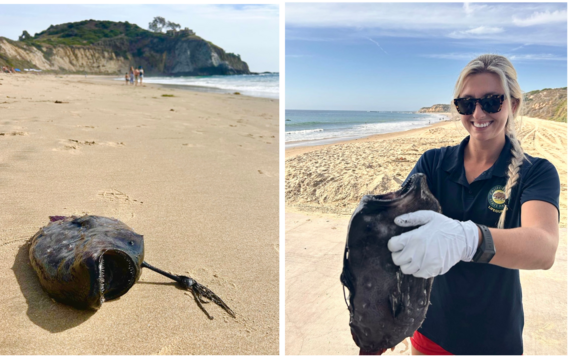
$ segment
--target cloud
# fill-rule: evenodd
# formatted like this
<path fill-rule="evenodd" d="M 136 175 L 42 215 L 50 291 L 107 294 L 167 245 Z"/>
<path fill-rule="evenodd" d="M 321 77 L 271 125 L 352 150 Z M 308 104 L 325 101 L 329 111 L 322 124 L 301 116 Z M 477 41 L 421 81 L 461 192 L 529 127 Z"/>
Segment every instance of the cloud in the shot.
<path fill-rule="evenodd" d="M 368 37 L 364 37 L 369 40 L 375 44 L 383 51 L 387 54 L 388 54 L 379 44 L 379 43 Z"/>
<path fill-rule="evenodd" d="M 494 34 L 503 32 L 504 30 L 503 28 L 493 27 L 489 27 L 481 26 L 464 32 L 467 34 L 480 35 L 490 34 Z"/>
<path fill-rule="evenodd" d="M 490 35 L 504 32 L 504 28 L 494 27 L 479 26 L 479 27 L 468 30 L 462 31 L 455 31 L 448 35 L 451 37 L 456 38 L 472 37 Z"/>
<path fill-rule="evenodd" d="M 287 3 L 285 7 L 286 28 L 304 30 L 306 36 L 309 30 L 343 30 L 345 39 L 350 38 L 350 34 L 360 32 L 353 37 L 362 38 L 363 32 L 368 37 L 375 39 L 382 37 L 425 38 L 479 38 L 499 43 L 511 44 L 532 43 L 545 45 L 567 46 L 566 3 L 560 3 L 419 3 L 381 2 L 383 3 Z M 531 30 L 530 25 L 544 23 L 540 31 Z"/>
<path fill-rule="evenodd" d="M 418 56 L 429 58 L 443 59 L 452 60 L 459 60 L 463 61 L 467 60 L 471 60 L 475 58 L 480 55 L 482 54 L 480 53 L 442 53 L 438 54 L 423 54 Z"/>
<path fill-rule="evenodd" d="M 506 57 L 512 61 L 526 60 L 533 61 L 565 61 L 568 59 L 565 57 L 563 57 L 551 54 L 524 54 L 522 55 L 506 55 Z"/>
<path fill-rule="evenodd" d="M 463 4 L 463 9 L 466 15 L 469 16 L 474 12 L 474 9 L 470 7 L 470 3 L 467 2 Z"/>
<path fill-rule="evenodd" d="M 293 58 L 311 58 L 314 56 L 312 55 L 295 54 L 286 54 L 286 57 Z"/>
<path fill-rule="evenodd" d="M 523 27 L 555 23 L 556 22 L 567 22 L 567 10 L 556 10 L 551 12 L 547 10 L 543 12 L 534 12 L 528 17 L 524 18 L 520 18 L 516 16 L 512 17 L 513 22 L 516 26 Z"/>
<path fill-rule="evenodd" d="M 567 61 L 566 57 L 564 57 L 552 54 L 500 54 L 512 61 Z M 484 53 L 457 53 L 452 53 L 426 54 L 419 55 L 422 57 L 439 59 L 454 60 L 468 61 L 473 59 L 483 54 Z"/>

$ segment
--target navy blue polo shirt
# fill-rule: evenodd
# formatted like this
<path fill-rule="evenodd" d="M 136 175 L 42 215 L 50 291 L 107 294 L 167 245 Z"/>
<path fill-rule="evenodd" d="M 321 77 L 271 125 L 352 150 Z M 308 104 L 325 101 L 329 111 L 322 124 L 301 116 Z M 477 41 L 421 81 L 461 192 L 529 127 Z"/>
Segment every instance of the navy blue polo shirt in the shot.
<path fill-rule="evenodd" d="M 471 263 L 460 261 L 445 274 L 435 277 L 427 316 L 419 332 L 454 355 L 521 355 L 523 351 L 522 335 L 524 319 L 519 271 L 488 264 Z M 429 150 L 422 155 L 409 175 L 420 172 L 426 174 L 428 186 L 441 205 L 442 213 L 448 217 L 462 221 L 470 220 L 476 223 L 496 228 L 501 213 L 504 207 L 504 187 L 506 183 L 508 166 L 510 162 L 512 145 L 508 137 L 499 157 L 492 167 L 485 171 L 470 184 L 466 180 L 464 165 L 464 150 L 469 140 L 469 136 L 457 146 Z M 531 163 L 525 160 L 519 170 L 519 180 L 511 193 L 504 228 L 516 228 L 521 226 L 521 207 L 524 202 L 532 200 L 546 201 L 559 209 L 560 182 L 556 169 L 548 160 L 527 156 Z"/>

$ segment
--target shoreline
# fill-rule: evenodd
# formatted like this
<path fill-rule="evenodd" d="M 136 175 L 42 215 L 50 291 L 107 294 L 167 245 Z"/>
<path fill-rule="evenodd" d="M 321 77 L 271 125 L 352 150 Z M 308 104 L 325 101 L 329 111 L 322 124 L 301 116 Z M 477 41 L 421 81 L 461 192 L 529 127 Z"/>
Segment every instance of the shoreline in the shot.
<path fill-rule="evenodd" d="M 402 131 L 370 135 L 365 137 L 347 140 L 342 140 L 335 142 L 317 145 L 306 144 L 293 147 L 285 148 L 285 159 L 287 159 L 306 153 L 326 148 L 330 146 L 343 144 L 362 143 L 371 141 L 375 141 L 400 137 L 404 137 L 413 135 L 419 132 L 426 131 L 433 128 L 443 127 L 451 123 L 455 123 L 456 121 L 448 119 L 423 127 Z M 440 113 L 442 114 L 450 117 L 450 113 Z"/>
<path fill-rule="evenodd" d="M 83 75 L 57 75 L 57 77 L 81 77 L 77 80 L 82 80 L 91 83 L 96 83 L 116 84 L 120 87 L 132 87 L 133 90 L 140 89 L 149 88 L 170 90 L 213 95 L 222 95 L 225 99 L 228 94 L 236 98 L 237 96 L 257 100 L 279 102 L 279 98 L 274 98 L 259 96 L 254 96 L 241 94 L 237 95 L 233 93 L 238 91 L 228 90 L 228 93 L 223 89 L 198 86 L 177 85 L 171 84 L 147 83 L 145 82 L 141 85 L 136 86 L 132 85 L 125 85 L 124 81 L 115 80 L 118 76 L 98 75 L 88 75 L 88 77 L 84 77 Z M 213 89 L 213 91 L 209 91 L 209 89 Z"/>
<path fill-rule="evenodd" d="M 414 128 L 408 130 L 383 133 L 379 133 L 370 135 L 366 135 L 354 138 L 331 138 L 312 140 L 304 140 L 285 142 L 285 150 L 288 151 L 296 148 L 313 147 L 317 147 L 330 145 L 342 143 L 349 143 L 352 141 L 367 139 L 378 136 L 394 134 L 417 130 L 427 129 L 434 125 L 437 125 L 443 123 L 447 123 L 453 121 L 451 113 L 437 113 L 425 113 L 432 115 L 440 115 L 448 118 L 439 121 L 432 124 L 427 124 L 426 126 Z"/>
<path fill-rule="evenodd" d="M 136 88 L 143 88 L 147 87 L 186 91 L 202 93 L 206 93 L 222 95 L 230 95 L 254 98 L 255 99 L 264 99 L 278 101 L 281 99 L 267 96 L 256 96 L 242 93 L 238 90 L 222 89 L 223 88 L 192 85 L 164 84 L 158 83 L 151 83 L 143 81 L 143 85 L 127 85 Z M 116 80 L 122 76 L 110 75 L 105 75 L 89 74 L 85 75 L 81 74 L 66 74 L 44 73 L 33 73 L 30 72 L 14 74 L 12 75 L 29 75 L 59 78 L 71 78 L 96 83 L 115 83 L 121 86 L 126 87 L 124 80 Z M 239 92 L 239 95 L 234 93 Z"/>
<path fill-rule="evenodd" d="M 228 95 L 235 95 L 266 99 L 279 100 L 279 97 L 259 96 L 248 94 L 240 93 L 244 90 L 232 89 L 225 89 L 217 87 L 213 87 L 196 85 L 168 84 L 160 83 L 146 82 L 143 80 L 142 86 L 151 86 L 169 89 L 177 89 L 185 91 L 199 92 L 204 93 L 212 93 Z M 104 75 L 103 77 L 106 79 L 126 86 L 124 79 L 120 80 L 116 80 L 121 76 L 108 76 Z M 153 77 L 145 77 L 146 80 Z M 142 85 L 135 86 L 131 85 L 129 86 L 138 87 Z"/>

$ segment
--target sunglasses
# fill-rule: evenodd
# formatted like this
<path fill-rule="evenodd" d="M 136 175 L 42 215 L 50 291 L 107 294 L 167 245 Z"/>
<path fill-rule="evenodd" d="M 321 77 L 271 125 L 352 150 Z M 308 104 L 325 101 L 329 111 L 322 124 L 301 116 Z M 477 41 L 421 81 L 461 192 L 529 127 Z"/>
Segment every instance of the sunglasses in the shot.
<path fill-rule="evenodd" d="M 504 95 L 491 95 L 481 98 L 458 98 L 454 99 L 454 103 L 458 112 L 463 115 L 470 115 L 474 113 L 476 107 L 476 103 L 479 102 L 484 112 L 491 113 L 496 113 L 500 111 L 504 100 Z"/>

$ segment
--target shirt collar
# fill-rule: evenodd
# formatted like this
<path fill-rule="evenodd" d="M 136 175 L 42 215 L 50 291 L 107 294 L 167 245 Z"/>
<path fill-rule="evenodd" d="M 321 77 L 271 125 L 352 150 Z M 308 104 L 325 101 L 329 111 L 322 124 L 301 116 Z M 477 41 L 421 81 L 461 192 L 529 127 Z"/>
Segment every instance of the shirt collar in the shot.
<path fill-rule="evenodd" d="M 491 169 L 493 175 L 499 177 L 507 177 L 508 166 L 509 166 L 512 157 L 511 153 L 512 145 L 511 141 L 508 136 L 505 136 L 505 144 L 502 150 L 498 159 L 493 165 Z"/>
<path fill-rule="evenodd" d="M 460 145 L 453 148 L 446 154 L 444 162 L 445 170 L 450 173 L 455 175 L 459 179 L 464 170 L 464 154 L 465 148 L 471 138 L 468 135 L 460 144 Z M 490 169 L 486 171 L 488 173 L 498 177 L 507 177 L 507 171 L 509 163 L 510 164 L 512 144 L 508 136 L 505 136 L 505 143 L 497 160 Z"/>

